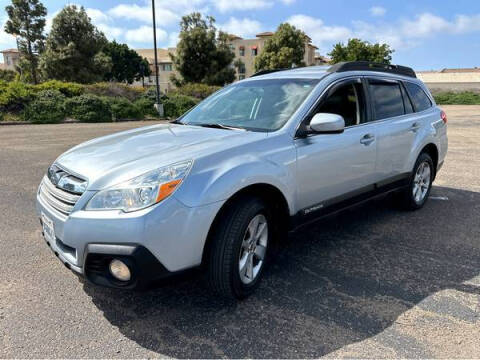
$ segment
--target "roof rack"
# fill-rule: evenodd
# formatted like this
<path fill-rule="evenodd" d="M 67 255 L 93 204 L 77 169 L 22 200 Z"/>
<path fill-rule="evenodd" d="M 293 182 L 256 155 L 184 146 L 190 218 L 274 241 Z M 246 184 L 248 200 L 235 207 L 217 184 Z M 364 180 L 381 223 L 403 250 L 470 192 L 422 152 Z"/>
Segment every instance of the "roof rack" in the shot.
<path fill-rule="evenodd" d="M 285 68 L 279 68 L 281 69 L 276 69 L 262 70 L 257 72 L 250 76 L 253 77 L 263 75 L 276 72 L 287 70 L 290 70 Z"/>
<path fill-rule="evenodd" d="M 407 76 L 416 78 L 416 74 L 412 68 L 399 65 L 385 64 L 366 61 L 355 61 L 351 62 L 341 62 L 334 65 L 330 67 L 327 71 L 330 72 L 360 71 L 373 71 L 389 73 Z"/>

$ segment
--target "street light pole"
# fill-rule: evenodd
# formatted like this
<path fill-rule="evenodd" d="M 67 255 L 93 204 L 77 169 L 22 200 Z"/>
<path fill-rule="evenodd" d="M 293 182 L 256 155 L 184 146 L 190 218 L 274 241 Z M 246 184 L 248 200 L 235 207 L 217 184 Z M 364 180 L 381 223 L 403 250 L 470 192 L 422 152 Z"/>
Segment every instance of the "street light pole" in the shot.
<path fill-rule="evenodd" d="M 156 30 L 156 25 L 155 4 L 155 0 L 152 0 L 152 7 L 153 25 L 154 55 L 155 67 L 156 89 L 156 108 L 159 113 L 160 116 L 163 116 L 163 108 L 160 103 L 160 98 L 159 77 L 158 58 L 157 51 Z"/>

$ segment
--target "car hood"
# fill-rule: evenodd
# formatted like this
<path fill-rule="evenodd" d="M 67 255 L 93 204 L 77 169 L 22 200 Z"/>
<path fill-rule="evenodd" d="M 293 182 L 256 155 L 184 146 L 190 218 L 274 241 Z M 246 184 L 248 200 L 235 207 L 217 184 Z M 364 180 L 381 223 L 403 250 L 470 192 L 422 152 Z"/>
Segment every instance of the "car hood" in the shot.
<path fill-rule="evenodd" d="M 55 162 L 76 175 L 88 179 L 89 183 L 88 190 L 98 190 L 116 184 L 157 168 L 185 160 L 194 159 L 216 152 L 262 138 L 266 137 L 267 133 L 246 132 L 248 131 L 218 129 L 184 125 L 168 124 L 160 124 L 117 133 L 88 141 L 73 148 L 60 156 Z"/>

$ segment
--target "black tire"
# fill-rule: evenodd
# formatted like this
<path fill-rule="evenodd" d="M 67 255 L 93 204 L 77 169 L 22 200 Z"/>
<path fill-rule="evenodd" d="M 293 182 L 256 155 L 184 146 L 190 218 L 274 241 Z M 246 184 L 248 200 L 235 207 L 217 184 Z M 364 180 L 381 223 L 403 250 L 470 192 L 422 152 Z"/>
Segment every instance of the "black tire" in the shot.
<path fill-rule="evenodd" d="M 435 168 L 432 159 L 429 154 L 425 153 L 421 153 L 418 157 L 409 180 L 408 186 L 399 194 L 399 198 L 401 206 L 406 210 L 417 210 L 423 207 L 427 201 L 432 187 L 432 183 L 435 175 Z M 428 164 L 430 172 L 430 176 L 428 184 L 428 188 L 426 193 L 420 200 L 416 199 L 414 195 L 415 177 L 419 168 L 423 164 Z"/>
<path fill-rule="evenodd" d="M 255 278 L 251 283 L 247 284 L 241 281 L 239 266 L 239 258 L 242 245 L 247 228 L 251 220 L 259 214 L 261 214 L 266 218 L 268 227 L 272 225 L 272 215 L 270 210 L 262 200 L 256 197 L 250 196 L 246 196 L 238 199 L 225 210 L 216 224 L 213 230 L 207 261 L 207 280 L 210 288 L 216 293 L 224 297 L 242 299 L 250 295 L 258 286 L 261 280 L 269 255 L 272 242 L 272 232 L 268 231 L 267 249 L 262 265 Z"/>

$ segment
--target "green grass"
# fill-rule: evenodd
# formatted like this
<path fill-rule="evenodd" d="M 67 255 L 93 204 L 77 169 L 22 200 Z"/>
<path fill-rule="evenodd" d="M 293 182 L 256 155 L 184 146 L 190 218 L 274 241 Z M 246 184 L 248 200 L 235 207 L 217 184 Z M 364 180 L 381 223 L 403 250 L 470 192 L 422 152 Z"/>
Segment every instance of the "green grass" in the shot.
<path fill-rule="evenodd" d="M 437 104 L 442 105 L 480 105 L 480 93 L 468 92 L 461 92 L 457 93 L 451 92 L 441 92 L 443 93 L 438 93 L 434 95 L 435 100 Z"/>

